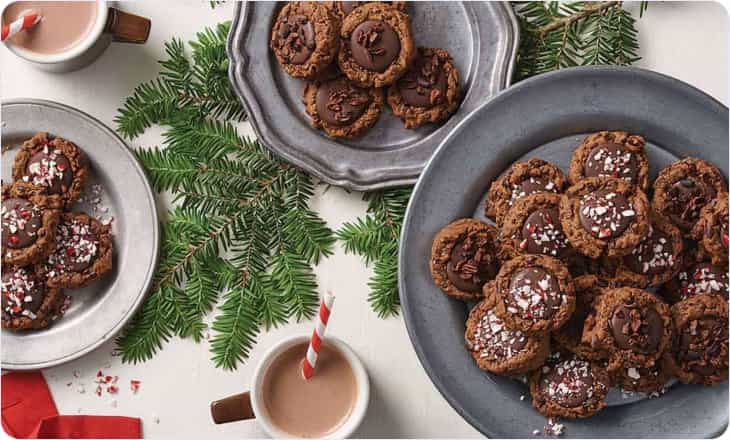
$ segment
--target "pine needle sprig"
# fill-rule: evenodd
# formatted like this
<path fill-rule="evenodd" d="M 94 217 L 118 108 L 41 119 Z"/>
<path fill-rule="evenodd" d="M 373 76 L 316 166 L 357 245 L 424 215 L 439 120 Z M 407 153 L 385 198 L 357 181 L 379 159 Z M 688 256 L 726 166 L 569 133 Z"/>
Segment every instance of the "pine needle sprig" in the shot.
<path fill-rule="evenodd" d="M 175 39 L 166 45 L 167 58 L 160 63 L 163 68 L 158 78 L 137 88 L 134 94 L 126 100 L 117 120 L 120 132 L 129 138 L 136 137 L 153 124 L 164 126 L 163 147 L 140 148 L 136 152 L 155 190 L 172 192 L 175 204 L 162 227 L 162 239 L 159 266 L 147 299 L 141 310 L 117 340 L 117 350 L 125 362 L 139 362 L 151 359 L 173 335 L 201 342 L 207 335 L 206 317 L 212 313 L 210 348 L 213 364 L 224 369 L 235 369 L 248 355 L 261 331 L 294 320 L 310 318 L 316 313 L 318 302 L 317 285 L 312 266 L 332 253 L 335 237 L 324 221 L 308 205 L 314 193 L 314 183 L 308 175 L 278 159 L 256 141 L 240 135 L 234 123 L 243 113 L 228 83 L 226 52 L 221 50 L 228 28 L 225 24 L 198 33 L 188 57 L 185 45 Z"/>
<path fill-rule="evenodd" d="M 626 65 L 638 60 L 638 35 L 632 15 L 622 8 L 622 1 L 586 2 L 545 2 L 532 1 L 512 3 L 520 21 L 521 39 L 515 73 L 515 81 L 542 73 L 574 66 L 603 64 Z M 399 311 L 397 276 L 397 260 L 398 244 L 402 222 L 410 195 L 410 187 L 365 194 L 365 199 L 369 201 L 367 214 L 351 222 L 344 223 L 337 233 L 337 238 L 341 241 L 346 252 L 360 255 L 366 264 L 372 266 L 373 272 L 368 284 L 370 291 L 368 298 L 373 310 L 381 317 L 396 315 Z M 646 9 L 646 2 L 642 2 L 639 11 L 643 14 Z"/>

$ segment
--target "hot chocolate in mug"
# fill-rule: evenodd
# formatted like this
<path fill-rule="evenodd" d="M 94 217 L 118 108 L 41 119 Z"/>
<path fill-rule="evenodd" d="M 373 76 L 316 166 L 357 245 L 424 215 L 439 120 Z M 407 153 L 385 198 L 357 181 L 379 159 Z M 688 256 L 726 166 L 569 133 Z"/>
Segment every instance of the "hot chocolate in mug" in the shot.
<path fill-rule="evenodd" d="M 10 38 L 5 43 L 7 48 L 15 54 L 42 69 L 57 72 L 67 72 L 81 68 L 96 59 L 108 46 L 112 41 L 140 44 L 146 42 L 149 35 L 151 24 L 148 19 L 124 12 L 114 7 L 112 2 L 101 0 L 89 0 L 85 1 L 14 1 L 7 4 L 2 12 L 2 23 L 7 24 L 30 11 L 38 12 L 43 18 L 37 25 Z"/>
<path fill-rule="evenodd" d="M 341 340 L 328 336 L 321 346 L 313 378 L 305 380 L 300 368 L 310 339 L 309 335 L 299 335 L 284 339 L 266 352 L 253 373 L 249 391 L 216 401 L 211 404 L 211 414 L 215 423 L 224 423 L 255 418 L 267 434 L 275 438 L 347 438 L 353 434 L 364 418 L 369 401 L 369 380 L 363 364 L 354 352 Z"/>

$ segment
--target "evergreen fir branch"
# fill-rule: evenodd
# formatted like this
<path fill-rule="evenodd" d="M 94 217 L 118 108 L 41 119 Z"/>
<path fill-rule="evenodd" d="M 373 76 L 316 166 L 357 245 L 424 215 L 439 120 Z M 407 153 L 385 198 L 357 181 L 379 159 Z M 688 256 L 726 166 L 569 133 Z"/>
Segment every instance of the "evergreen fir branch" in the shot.
<path fill-rule="evenodd" d="M 390 242 L 381 253 L 380 258 L 373 264 L 373 275 L 367 284 L 370 289 L 368 299 L 373 309 L 379 317 L 383 318 L 398 315 L 400 304 L 398 292 L 397 267 L 398 261 L 398 242 Z"/>
<path fill-rule="evenodd" d="M 260 297 L 262 288 L 256 276 L 251 276 L 247 281 L 244 287 L 236 287 L 225 294 L 224 304 L 220 307 L 220 312 L 213 321 L 212 328 L 217 333 L 210 341 L 212 360 L 216 366 L 229 370 L 234 370 L 248 355 L 253 346 L 260 331 L 260 324 L 256 311 L 256 299 Z"/>

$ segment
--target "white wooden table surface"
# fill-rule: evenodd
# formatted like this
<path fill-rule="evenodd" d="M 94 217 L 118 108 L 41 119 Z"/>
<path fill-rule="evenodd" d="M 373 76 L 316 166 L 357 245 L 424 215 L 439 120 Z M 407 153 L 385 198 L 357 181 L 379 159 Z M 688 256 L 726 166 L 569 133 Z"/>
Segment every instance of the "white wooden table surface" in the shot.
<path fill-rule="evenodd" d="M 234 373 L 213 369 L 207 344 L 197 345 L 191 341 L 172 340 L 153 360 L 141 365 L 123 365 L 110 355 L 114 344 L 106 344 L 91 354 L 71 363 L 45 371 L 61 414 L 111 414 L 137 416 L 144 420 L 144 437 L 227 438 L 264 436 L 254 421 L 218 426 L 210 421 L 208 407 L 211 400 L 246 389 L 254 365 L 264 349 L 287 334 L 310 331 L 310 323 L 284 327 L 261 336 L 249 362 Z M 366 302 L 369 271 L 357 255 L 345 255 L 339 247 L 334 255 L 322 262 L 316 270 L 320 288 L 332 288 L 339 296 L 329 327 L 330 331 L 349 342 L 364 360 L 370 373 L 373 390 L 368 416 L 358 433 L 358 437 L 476 437 L 480 434 L 471 427 L 443 400 L 422 369 L 412 348 L 402 318 L 379 320 Z M 157 60 L 163 56 L 163 42 L 173 37 L 191 39 L 196 31 L 231 17 L 233 8 L 230 3 L 212 11 L 206 0 L 146 0 L 122 3 L 121 8 L 152 18 L 153 24 L 149 42 L 145 46 L 114 45 L 91 66 L 71 74 L 56 75 L 38 71 L 17 59 L 4 47 L 0 49 L 0 94 L 2 98 L 29 97 L 55 100 L 78 108 L 93 115 L 112 127 L 117 108 L 139 83 L 153 78 L 158 70 Z M 728 95 L 728 15 L 721 4 L 707 2 L 663 2 L 651 4 L 644 18 L 638 21 L 642 60 L 638 65 L 674 76 L 698 87 L 726 104 Z M 334 189 L 314 197 L 313 204 L 333 229 L 362 215 L 366 206 L 357 194 Z M 123 386 L 114 403 L 107 395 L 99 399 L 93 392 L 94 373 L 107 364 L 112 366 L 104 370 L 119 376 Z M 160 130 L 152 129 L 133 146 L 160 144 Z M 129 379 L 142 379 L 142 389 L 134 396 L 128 389 Z M 78 384 L 85 384 L 86 393 L 78 393 Z M 164 210 L 167 202 L 162 201 L 159 208 Z M 74 378 L 74 371 L 82 375 Z"/>

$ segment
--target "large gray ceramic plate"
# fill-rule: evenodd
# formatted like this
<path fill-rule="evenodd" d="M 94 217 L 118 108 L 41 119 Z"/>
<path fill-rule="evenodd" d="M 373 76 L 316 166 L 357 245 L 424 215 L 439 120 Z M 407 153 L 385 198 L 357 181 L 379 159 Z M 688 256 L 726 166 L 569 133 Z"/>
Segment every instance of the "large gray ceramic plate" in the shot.
<path fill-rule="evenodd" d="M 49 367 L 80 357 L 112 338 L 133 315 L 142 302 L 152 279 L 158 256 L 159 238 L 159 226 L 153 194 L 142 169 L 124 142 L 110 129 L 94 118 L 73 108 L 55 102 L 35 100 L 11 100 L 2 102 L 2 146 L 14 148 L 2 154 L 2 177 L 5 182 L 12 181 L 11 166 L 18 146 L 38 131 L 45 131 L 72 141 L 85 151 L 90 161 L 92 172 L 88 187 L 97 183 L 103 189 L 100 195 L 104 217 L 113 216 L 114 267 L 112 272 L 84 289 L 71 289 L 64 291 L 74 299 L 65 316 L 46 329 L 26 332 L 2 331 L 2 369 L 33 369 Z M 97 215 L 87 203 L 81 203 L 73 209 Z"/>
<path fill-rule="evenodd" d="M 429 273 L 430 240 L 441 227 L 460 217 L 482 217 L 483 196 L 494 179 L 514 161 L 538 156 L 556 164 L 566 171 L 573 150 L 586 133 L 604 129 L 628 131 L 646 136 L 652 180 L 660 169 L 680 157 L 692 155 L 711 161 L 728 175 L 728 109 L 705 94 L 677 80 L 644 70 L 612 67 L 570 69 L 538 76 L 513 86 L 468 116 L 441 145 L 425 169 L 415 189 L 406 214 L 399 257 L 400 297 L 409 334 L 422 364 L 436 386 L 456 410 L 471 424 L 489 437 L 532 437 L 532 431 L 543 427 L 546 421 L 531 407 L 527 386 L 516 381 L 488 374 L 478 369 L 464 347 L 464 325 L 467 313 L 464 303 L 449 299 L 436 288 Z M 726 382 L 712 387 L 675 385 L 659 399 L 623 399 L 620 394 L 611 396 L 609 407 L 592 418 L 565 422 L 567 437 L 675 437 L 710 437 L 719 435 L 728 423 L 728 387 Z"/>
<path fill-rule="evenodd" d="M 258 137 L 266 146 L 287 160 L 329 183 L 357 190 L 368 190 L 413 183 L 438 145 L 462 118 L 490 97 L 509 85 L 518 43 L 518 23 L 509 4 L 501 2 L 409 2 L 408 9 L 417 46 L 443 47 L 450 52 L 460 73 L 465 95 L 459 110 L 445 124 L 427 126 L 407 131 L 400 120 L 394 117 L 387 106 L 375 126 L 363 137 L 353 140 L 335 140 L 312 128 L 301 101 L 304 82 L 290 77 L 283 72 L 268 47 L 271 26 L 280 6 L 275 2 L 244 2 L 237 4 L 227 48 L 230 61 L 230 79 L 237 94 L 243 103 Z"/>

